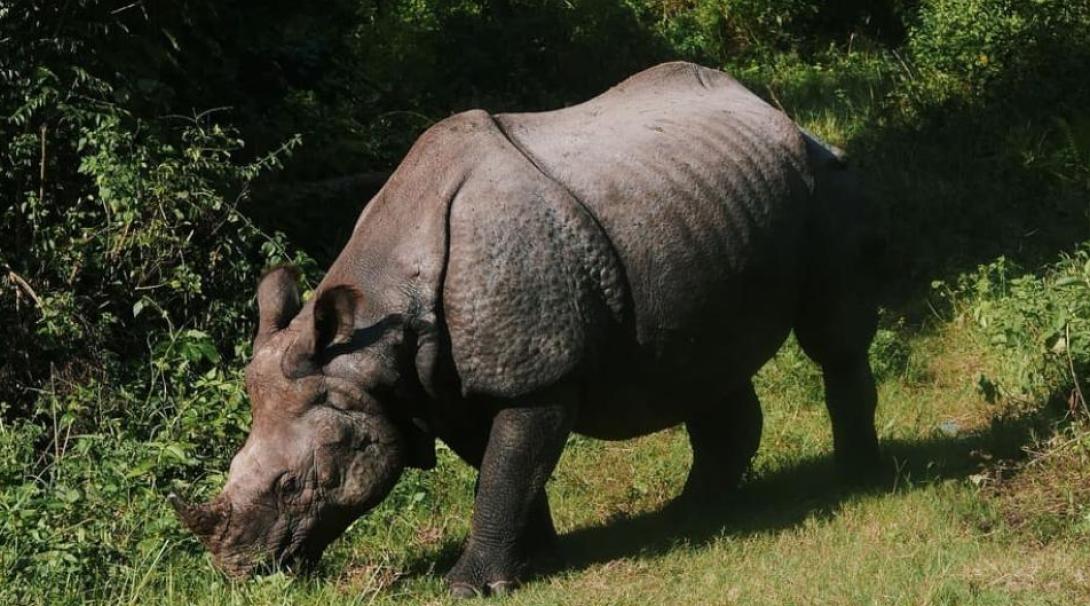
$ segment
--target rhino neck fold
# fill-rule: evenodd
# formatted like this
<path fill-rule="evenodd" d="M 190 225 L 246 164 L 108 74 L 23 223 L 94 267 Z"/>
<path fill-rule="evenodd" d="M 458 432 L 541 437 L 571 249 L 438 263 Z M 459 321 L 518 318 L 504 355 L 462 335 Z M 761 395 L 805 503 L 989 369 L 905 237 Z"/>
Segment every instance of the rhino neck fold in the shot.
<path fill-rule="evenodd" d="M 345 283 L 354 286 L 365 294 L 368 319 L 376 321 L 387 315 L 400 314 L 425 323 L 436 324 L 441 316 L 441 295 L 448 254 L 450 209 L 477 160 L 489 143 L 495 126 L 491 116 L 480 110 L 453 116 L 435 125 L 420 137 L 383 188 L 369 203 L 358 220 L 352 236 L 317 290 Z"/>
<path fill-rule="evenodd" d="M 398 374 L 409 383 L 409 394 L 399 393 L 399 424 L 407 435 L 427 435 L 436 430 L 441 421 L 433 413 L 436 401 L 460 393 L 460 384 L 451 362 L 449 337 L 445 328 L 442 296 L 448 261 L 451 209 L 473 169 L 496 144 L 496 126 L 491 116 L 481 110 L 462 113 L 438 123 L 421 136 L 388 181 L 362 212 L 350 239 L 317 289 L 318 293 L 339 285 L 349 285 L 361 291 L 364 299 L 358 320 L 360 326 L 370 326 L 391 318 L 400 318 L 405 334 L 403 353 L 389 358 L 408 368 L 398 368 Z"/>

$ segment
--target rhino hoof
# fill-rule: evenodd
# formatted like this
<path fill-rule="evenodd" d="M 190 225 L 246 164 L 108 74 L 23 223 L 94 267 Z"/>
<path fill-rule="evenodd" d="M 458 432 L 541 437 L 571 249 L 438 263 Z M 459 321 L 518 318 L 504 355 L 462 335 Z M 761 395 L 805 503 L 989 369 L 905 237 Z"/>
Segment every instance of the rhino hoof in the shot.
<path fill-rule="evenodd" d="M 479 597 L 483 597 L 483 593 L 475 587 L 466 583 L 455 583 L 450 586 L 450 592 L 452 596 L 457 599 L 467 599 Z"/>
<path fill-rule="evenodd" d="M 484 588 L 480 588 L 468 583 L 455 583 L 450 586 L 450 592 L 453 597 L 459 599 L 467 599 L 478 598 L 488 596 L 501 597 L 509 595 L 517 589 L 518 583 L 514 581 L 496 581 L 487 584 Z"/>
<path fill-rule="evenodd" d="M 517 582 L 509 581 L 497 581 L 497 582 L 488 583 L 489 595 L 500 597 L 510 595 L 518 586 Z"/>

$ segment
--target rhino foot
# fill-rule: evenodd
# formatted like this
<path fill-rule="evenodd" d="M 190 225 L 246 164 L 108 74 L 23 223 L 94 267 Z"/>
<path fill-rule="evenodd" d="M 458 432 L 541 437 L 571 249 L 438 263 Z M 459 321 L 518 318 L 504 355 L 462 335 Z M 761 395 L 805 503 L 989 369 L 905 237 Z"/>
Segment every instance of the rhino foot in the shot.
<path fill-rule="evenodd" d="M 508 595 L 518 588 L 518 583 L 513 581 L 499 581 L 487 584 L 482 589 L 465 583 L 455 583 L 450 586 L 450 590 L 451 596 L 457 599 L 467 599 L 487 597 L 491 596 L 502 597 Z"/>
<path fill-rule="evenodd" d="M 872 488 L 879 489 L 888 488 L 895 484 L 895 479 L 897 472 L 893 463 L 875 448 L 869 450 L 864 454 L 855 455 L 854 453 L 834 459 L 839 480 L 843 485 L 854 488 Z"/>
<path fill-rule="evenodd" d="M 518 572 L 525 568 L 525 563 L 508 553 L 494 553 L 487 555 L 483 554 L 471 544 L 445 578 L 454 598 L 468 598 L 507 595 L 519 587 Z"/>

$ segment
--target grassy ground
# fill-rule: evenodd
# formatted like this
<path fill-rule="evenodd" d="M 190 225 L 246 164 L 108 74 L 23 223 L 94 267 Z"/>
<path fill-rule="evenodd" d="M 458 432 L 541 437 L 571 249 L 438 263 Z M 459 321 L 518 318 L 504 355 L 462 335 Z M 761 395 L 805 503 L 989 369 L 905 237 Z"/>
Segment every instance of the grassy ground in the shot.
<path fill-rule="evenodd" d="M 838 484 L 830 466 L 831 435 L 820 395 L 820 376 L 792 343 L 760 374 L 759 390 L 766 413 L 764 441 L 740 503 L 732 510 L 684 520 L 658 513 L 681 488 L 690 456 L 684 431 L 678 428 L 631 442 L 609 443 L 573 438 L 549 487 L 565 560 L 537 577 L 503 604 L 1074 604 L 1090 602 L 1090 519 L 1066 524 L 1044 537 L 1020 522 L 1016 512 L 1033 517 L 1039 501 L 1013 503 L 990 473 L 997 461 L 1015 457 L 1050 425 L 1047 412 L 985 403 L 974 382 L 989 363 L 987 350 L 964 325 L 950 322 L 905 340 L 900 364 L 882 366 L 878 425 L 884 446 L 898 470 L 895 487 L 854 491 Z M 205 558 L 184 555 L 173 545 L 163 545 L 161 557 L 134 568 L 128 587 L 116 587 L 104 600 L 112 603 L 291 604 L 449 603 L 440 579 L 464 539 L 471 507 L 472 473 L 445 450 L 438 470 L 406 478 L 383 508 L 355 525 L 330 553 L 317 577 L 299 580 L 277 575 L 237 584 L 224 580 Z"/>

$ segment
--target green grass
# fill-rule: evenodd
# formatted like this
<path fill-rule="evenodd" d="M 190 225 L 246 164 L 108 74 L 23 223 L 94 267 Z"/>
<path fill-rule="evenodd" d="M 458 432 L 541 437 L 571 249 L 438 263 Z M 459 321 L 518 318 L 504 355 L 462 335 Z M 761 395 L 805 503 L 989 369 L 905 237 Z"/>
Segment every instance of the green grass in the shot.
<path fill-rule="evenodd" d="M 883 377 L 878 425 L 882 440 L 899 469 L 895 487 L 857 491 L 838 484 L 830 463 L 831 436 L 820 394 L 820 376 L 792 342 L 760 373 L 758 384 L 766 415 L 763 445 L 739 503 L 730 510 L 683 520 L 658 512 L 682 487 L 690 456 L 684 431 L 678 428 L 634 441 L 607 443 L 573 437 L 549 487 L 565 560 L 527 582 L 518 593 L 499 602 L 514 604 L 1072 604 L 1090 601 L 1090 542 L 1078 525 L 1066 525 L 1045 541 L 1004 517 L 1002 497 L 980 478 L 994 461 L 1015 456 L 1032 441 L 1034 427 L 1048 427 L 1039 412 L 1017 415 L 1010 408 L 986 403 L 974 383 L 989 363 L 987 351 L 967 327 L 952 322 L 915 336 L 904 332 L 906 362 Z M 128 582 L 104 587 L 96 602 L 144 604 L 448 604 L 441 578 L 465 537 L 471 506 L 472 472 L 443 449 L 437 470 L 409 475 L 380 509 L 358 523 L 333 547 L 317 576 L 298 580 L 278 574 L 235 584 L 223 577 L 185 541 L 164 543 L 128 571 Z"/>

